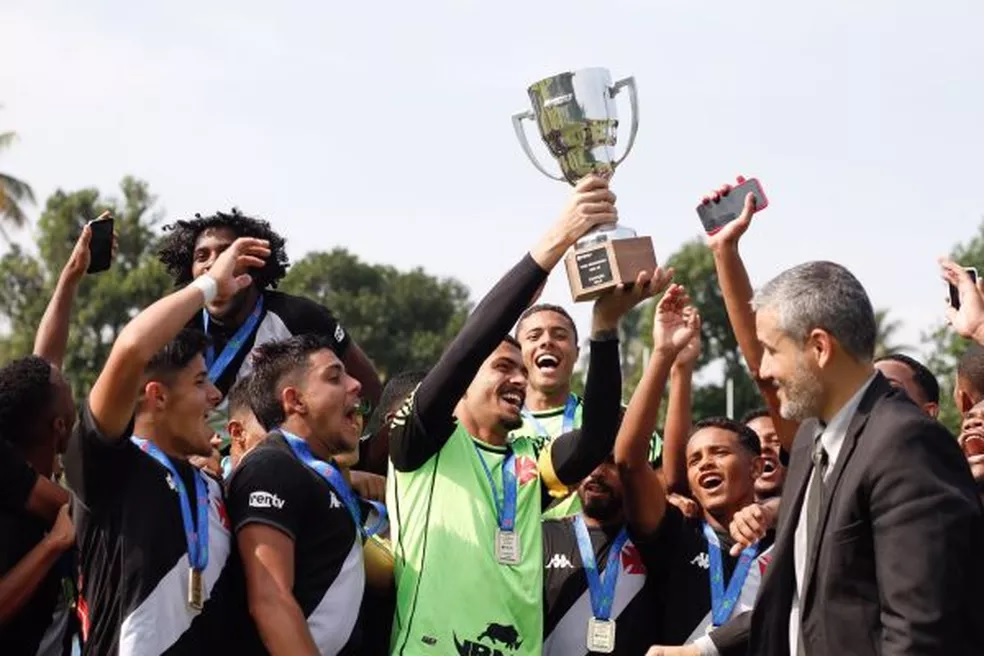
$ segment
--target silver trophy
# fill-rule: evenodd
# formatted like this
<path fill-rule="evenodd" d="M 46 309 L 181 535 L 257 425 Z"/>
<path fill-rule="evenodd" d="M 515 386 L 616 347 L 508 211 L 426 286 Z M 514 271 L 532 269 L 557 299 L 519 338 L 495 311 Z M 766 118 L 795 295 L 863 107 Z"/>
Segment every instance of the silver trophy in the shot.
<path fill-rule="evenodd" d="M 638 103 L 634 77 L 626 77 L 613 84 L 608 69 L 589 68 L 548 77 L 533 84 L 527 90 L 533 107 L 513 115 L 513 125 L 521 147 L 535 167 L 547 177 L 572 184 L 592 173 L 609 178 L 633 148 L 638 128 Z M 574 301 L 581 301 L 595 298 L 618 284 L 633 282 L 641 270 L 651 271 L 657 266 L 650 237 L 638 237 L 633 229 L 617 224 L 597 227 L 578 240 L 572 253 L 566 257 L 566 265 Z M 523 124 L 526 119 L 535 120 L 541 136 L 549 151 L 559 164 L 562 176 L 554 175 L 537 160 L 530 147 Z M 623 89 L 628 89 L 632 115 L 626 149 L 621 157 L 616 158 L 618 120 L 615 96 Z"/>

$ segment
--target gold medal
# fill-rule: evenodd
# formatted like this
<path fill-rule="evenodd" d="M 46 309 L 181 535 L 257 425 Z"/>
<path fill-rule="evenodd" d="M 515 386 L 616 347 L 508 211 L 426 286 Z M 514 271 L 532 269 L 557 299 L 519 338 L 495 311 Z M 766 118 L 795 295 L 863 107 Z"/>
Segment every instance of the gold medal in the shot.
<path fill-rule="evenodd" d="M 201 611 L 204 603 L 204 588 L 202 576 L 202 572 L 194 568 L 189 568 L 188 603 L 191 608 L 197 611 Z"/>

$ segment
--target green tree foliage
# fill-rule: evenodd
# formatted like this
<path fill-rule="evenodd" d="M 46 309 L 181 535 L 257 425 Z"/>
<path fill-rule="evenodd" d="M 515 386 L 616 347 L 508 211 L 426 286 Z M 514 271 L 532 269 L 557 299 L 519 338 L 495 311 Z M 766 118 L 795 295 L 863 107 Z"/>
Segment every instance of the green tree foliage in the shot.
<path fill-rule="evenodd" d="M 928 330 L 922 336 L 924 343 L 928 345 L 928 355 L 925 362 L 936 375 L 941 386 L 941 410 L 939 418 L 941 422 L 956 434 L 960 427 L 961 418 L 952 400 L 957 360 L 970 343 L 956 334 L 943 320 L 944 310 L 943 300 L 939 319 L 934 328 Z M 983 249 L 983 224 L 980 223 L 976 231 L 968 240 L 953 247 L 949 255 L 952 260 L 961 265 L 969 267 L 976 267 L 980 273 L 985 272 L 985 249 Z M 942 300 L 944 294 L 942 282 Z"/>
<path fill-rule="evenodd" d="M 170 289 L 170 281 L 155 255 L 157 238 L 154 228 L 159 218 L 152 210 L 155 203 L 146 183 L 127 176 L 121 183 L 122 199 L 102 198 L 97 190 L 90 188 L 72 192 L 57 191 L 49 197 L 38 224 L 36 239 L 38 255 L 31 255 L 16 246 L 0 260 L 0 275 L 6 283 L 0 290 L 0 312 L 8 333 L 0 340 L 0 358 L 7 360 L 31 353 L 37 327 L 62 269 L 84 224 L 106 209 L 113 210 L 119 250 L 110 271 L 85 277 L 79 287 L 71 322 L 69 342 L 64 369 L 78 396 L 86 393 L 98 374 L 118 333 L 137 312 L 162 296 Z"/>
<path fill-rule="evenodd" d="M 26 218 L 22 205 L 26 203 L 34 204 L 35 200 L 32 189 L 28 184 L 9 174 L 0 172 L 0 234 L 4 237 L 5 241 L 9 242 L 1 224 L 5 223 L 18 228 L 25 224 Z M 8 149 L 16 139 L 16 132 L 0 132 L 0 151 Z"/>
<path fill-rule="evenodd" d="M 329 252 L 310 253 L 291 267 L 280 287 L 284 291 L 313 299 L 331 309 L 374 362 L 384 378 L 404 371 L 431 367 L 460 328 L 470 309 L 469 290 L 463 283 L 451 278 L 440 279 L 426 273 L 420 268 L 402 272 L 391 266 L 365 263 L 344 248 L 337 248 Z"/>
<path fill-rule="evenodd" d="M 889 309 L 876 309 L 874 312 L 876 327 L 876 333 L 875 350 L 874 355 L 877 359 L 890 354 L 903 352 L 912 350 L 910 346 L 895 342 L 895 336 L 902 327 L 902 322 L 899 320 L 889 320 Z"/>

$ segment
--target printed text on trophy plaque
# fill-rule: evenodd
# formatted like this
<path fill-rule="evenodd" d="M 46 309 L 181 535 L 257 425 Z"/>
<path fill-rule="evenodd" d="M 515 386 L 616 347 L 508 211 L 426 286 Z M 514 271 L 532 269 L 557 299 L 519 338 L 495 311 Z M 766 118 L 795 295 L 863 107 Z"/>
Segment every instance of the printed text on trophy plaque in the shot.
<path fill-rule="evenodd" d="M 602 246 L 594 249 L 584 251 L 576 254 L 576 259 L 581 285 L 584 290 L 613 281 L 613 276 L 606 247 Z"/>

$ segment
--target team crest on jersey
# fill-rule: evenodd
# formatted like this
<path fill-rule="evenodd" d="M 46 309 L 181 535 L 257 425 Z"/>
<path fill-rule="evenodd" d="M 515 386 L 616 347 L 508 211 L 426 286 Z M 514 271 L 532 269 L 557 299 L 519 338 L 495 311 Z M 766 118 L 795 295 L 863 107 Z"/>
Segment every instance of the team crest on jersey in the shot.
<path fill-rule="evenodd" d="M 535 460 L 526 456 L 519 456 L 515 462 L 515 468 L 517 479 L 521 486 L 529 482 L 537 479 L 538 475 L 538 466 Z"/>
<path fill-rule="evenodd" d="M 516 627 L 512 625 L 504 625 L 496 623 L 489 623 L 484 631 L 474 640 L 460 640 L 454 632 L 453 637 L 459 655 L 504 655 L 503 649 L 514 652 L 520 648 L 522 640 Z"/>
<path fill-rule="evenodd" d="M 637 548 L 633 543 L 627 542 L 623 547 L 620 556 L 623 571 L 629 574 L 647 575 L 647 571 Z"/>
<path fill-rule="evenodd" d="M 221 498 L 214 498 L 212 502 L 222 525 L 227 531 L 231 531 L 231 525 L 225 505 Z"/>

